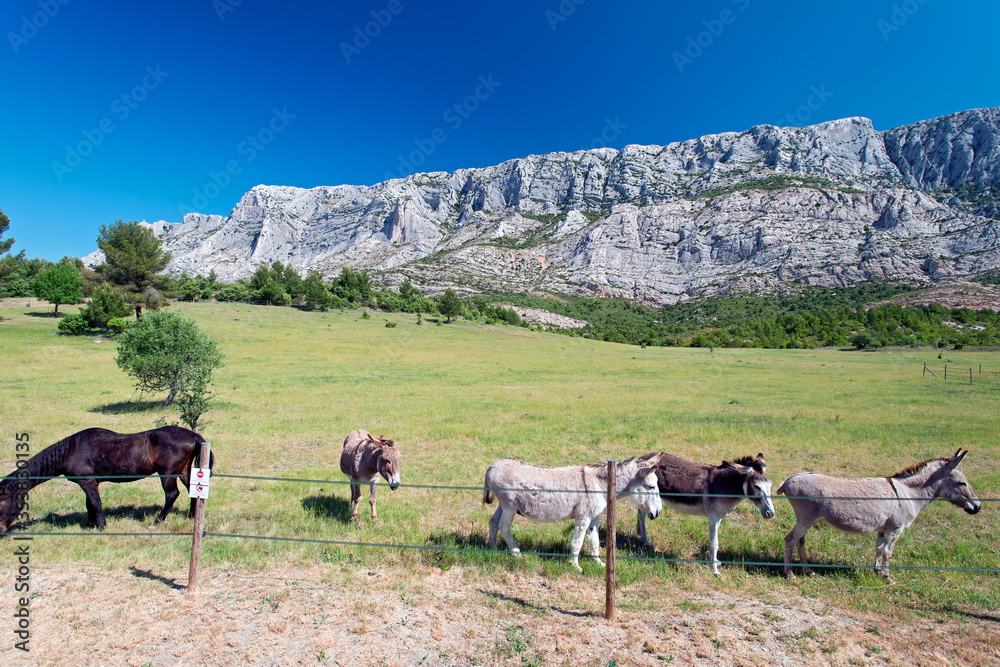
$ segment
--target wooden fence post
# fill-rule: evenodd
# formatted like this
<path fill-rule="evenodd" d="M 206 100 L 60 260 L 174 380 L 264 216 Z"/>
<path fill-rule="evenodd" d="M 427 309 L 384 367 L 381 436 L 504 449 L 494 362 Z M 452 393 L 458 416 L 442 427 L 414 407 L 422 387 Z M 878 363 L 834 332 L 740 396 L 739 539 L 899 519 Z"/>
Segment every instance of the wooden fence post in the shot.
<path fill-rule="evenodd" d="M 927 370 L 927 366 L 925 361 L 923 365 L 922 378 L 925 378 Z"/>
<path fill-rule="evenodd" d="M 947 380 L 947 364 L 945 364 L 944 367 L 944 380 Z"/>
<path fill-rule="evenodd" d="M 616 532 L 617 460 L 608 460 L 608 480 L 606 522 L 606 603 L 605 616 L 607 620 L 614 620 L 615 614 L 615 580 L 616 558 Z"/>
<path fill-rule="evenodd" d="M 195 480 L 196 473 L 193 466 L 192 474 L 189 480 L 189 492 L 195 499 L 195 512 L 193 530 L 193 538 L 187 592 L 192 592 L 196 589 L 198 580 L 198 571 L 201 553 L 202 539 L 204 528 L 206 494 L 196 494 L 196 488 L 203 486 Z M 208 469 L 211 458 L 211 445 L 207 442 L 202 442 L 198 458 L 198 469 Z M 210 485 L 210 471 L 205 480 L 205 491 Z"/>
<path fill-rule="evenodd" d="M 973 382 L 973 370 L 970 366 L 969 372 L 970 370 L 970 384 L 974 383 Z"/>

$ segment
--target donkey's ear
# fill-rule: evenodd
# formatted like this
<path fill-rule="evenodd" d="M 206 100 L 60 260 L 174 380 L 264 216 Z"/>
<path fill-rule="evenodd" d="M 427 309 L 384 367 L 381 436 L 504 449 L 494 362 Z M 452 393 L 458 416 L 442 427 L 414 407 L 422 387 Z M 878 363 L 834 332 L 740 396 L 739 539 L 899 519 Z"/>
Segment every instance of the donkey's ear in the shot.
<path fill-rule="evenodd" d="M 382 446 L 389 447 L 394 447 L 394 441 L 382 435 L 380 435 L 378 439 Z"/>
<path fill-rule="evenodd" d="M 968 450 L 964 451 L 960 448 L 953 456 L 943 467 L 943 470 L 949 471 L 955 469 L 964 459 L 968 455 Z"/>
<path fill-rule="evenodd" d="M 726 467 L 731 468 L 743 475 L 749 475 L 751 472 L 751 468 L 745 465 L 724 460 L 722 463 L 722 467 Z"/>
<path fill-rule="evenodd" d="M 762 473 L 766 472 L 766 466 L 765 459 L 763 453 L 758 453 L 754 461 L 754 467 L 758 472 Z"/>

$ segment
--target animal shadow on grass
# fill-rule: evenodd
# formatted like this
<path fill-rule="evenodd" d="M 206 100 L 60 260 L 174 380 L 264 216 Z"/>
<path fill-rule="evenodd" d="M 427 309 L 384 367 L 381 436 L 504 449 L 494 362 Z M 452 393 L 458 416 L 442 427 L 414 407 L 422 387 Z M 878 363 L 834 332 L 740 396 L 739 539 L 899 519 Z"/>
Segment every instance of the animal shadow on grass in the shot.
<path fill-rule="evenodd" d="M 158 408 L 163 407 L 163 401 L 157 400 L 152 400 L 148 401 L 127 401 L 110 403 L 92 408 L 90 412 L 99 414 L 114 415 L 147 412 Z"/>
<path fill-rule="evenodd" d="M 336 495 L 320 495 L 304 498 L 302 501 L 302 506 L 304 510 L 313 514 L 321 518 L 329 518 L 338 520 L 345 524 L 352 524 L 352 515 L 351 504 L 348 500 Z"/>
<path fill-rule="evenodd" d="M 105 507 L 104 514 L 106 519 L 133 519 L 149 527 L 153 519 L 162 509 L 162 505 L 147 505 L 142 507 L 124 506 L 109 508 Z M 88 516 L 86 510 L 62 515 L 51 512 L 42 517 L 23 524 L 26 528 L 39 524 L 44 524 L 56 528 L 78 527 L 83 528 L 87 527 Z M 170 512 L 178 511 L 176 505 Z"/>
<path fill-rule="evenodd" d="M 468 533 L 456 531 L 433 533 L 428 537 L 428 543 L 446 549 L 452 549 L 485 552 L 478 554 L 469 553 L 467 557 L 472 558 L 484 555 L 488 557 L 497 556 L 511 558 L 508 547 L 502 536 L 497 534 L 496 549 L 488 549 L 486 528 L 479 530 L 474 528 Z M 522 556 L 537 557 L 544 561 L 565 563 L 568 567 L 571 527 L 567 532 L 565 539 L 538 539 L 526 534 L 519 534 L 512 531 Z M 589 562 L 590 558 L 583 553 L 579 557 L 581 563 Z M 602 559 L 604 554 L 602 547 L 601 554 Z M 453 559 L 461 553 L 452 556 Z"/>
<path fill-rule="evenodd" d="M 161 583 L 175 590 L 182 590 L 186 588 L 186 586 L 177 583 L 175 578 L 167 578 L 154 574 L 150 571 L 140 569 L 134 566 L 133 565 L 130 569 L 133 575 L 137 578 L 147 579 Z"/>
<path fill-rule="evenodd" d="M 30 312 L 30 311 L 23 314 L 30 317 L 53 319 L 51 318 L 61 318 L 65 317 L 65 313 L 56 313 L 51 311 L 39 312 Z"/>

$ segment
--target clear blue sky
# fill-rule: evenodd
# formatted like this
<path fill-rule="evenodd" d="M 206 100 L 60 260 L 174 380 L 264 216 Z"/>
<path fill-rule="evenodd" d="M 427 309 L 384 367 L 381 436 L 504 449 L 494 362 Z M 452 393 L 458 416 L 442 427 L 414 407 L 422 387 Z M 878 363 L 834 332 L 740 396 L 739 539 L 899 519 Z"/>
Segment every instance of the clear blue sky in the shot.
<path fill-rule="evenodd" d="M 1000 54 L 995 37 L 1000 7 L 994 0 L 844 0 L 820 3 L 780 0 L 649 1 L 561 0 L 487 2 L 368 0 L 341 3 L 262 0 L 6 0 L 0 10 L 0 76 L 6 95 L 1 107 L 0 207 L 10 216 L 14 250 L 51 259 L 92 252 L 100 225 L 119 219 L 180 221 L 184 208 L 226 215 L 245 191 L 259 183 L 301 186 L 375 183 L 392 174 L 486 166 L 521 156 L 600 145 L 659 144 L 766 123 L 804 125 L 852 115 L 870 116 L 879 130 L 970 108 L 1000 105 Z M 399 156 L 420 160 L 420 165 L 401 165 Z"/>

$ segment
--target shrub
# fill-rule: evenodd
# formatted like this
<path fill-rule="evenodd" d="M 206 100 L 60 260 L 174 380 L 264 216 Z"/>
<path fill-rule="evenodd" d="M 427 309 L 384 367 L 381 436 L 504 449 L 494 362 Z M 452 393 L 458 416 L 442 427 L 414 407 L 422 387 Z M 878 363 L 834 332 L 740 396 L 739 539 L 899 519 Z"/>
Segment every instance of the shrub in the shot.
<path fill-rule="evenodd" d="M 861 332 L 851 337 L 850 342 L 858 349 L 864 349 L 871 346 L 876 345 L 878 341 L 871 335 L 865 332 Z"/>
<path fill-rule="evenodd" d="M 110 332 L 114 334 L 120 334 L 127 328 L 127 324 L 125 319 L 119 317 L 110 319 L 107 323 L 107 327 Z"/>
<path fill-rule="evenodd" d="M 108 321 L 115 318 L 123 318 L 129 315 L 132 311 L 121 291 L 113 285 L 106 283 L 99 286 L 95 291 L 88 305 L 81 310 L 80 314 L 91 328 L 107 328 Z"/>
<path fill-rule="evenodd" d="M 388 328 L 395 328 L 397 324 L 395 321 L 386 321 L 385 323 L 385 327 Z"/>
<path fill-rule="evenodd" d="M 84 335 L 89 331 L 89 327 L 83 316 L 79 314 L 71 314 L 61 319 L 58 324 L 58 329 L 61 335 Z"/>

